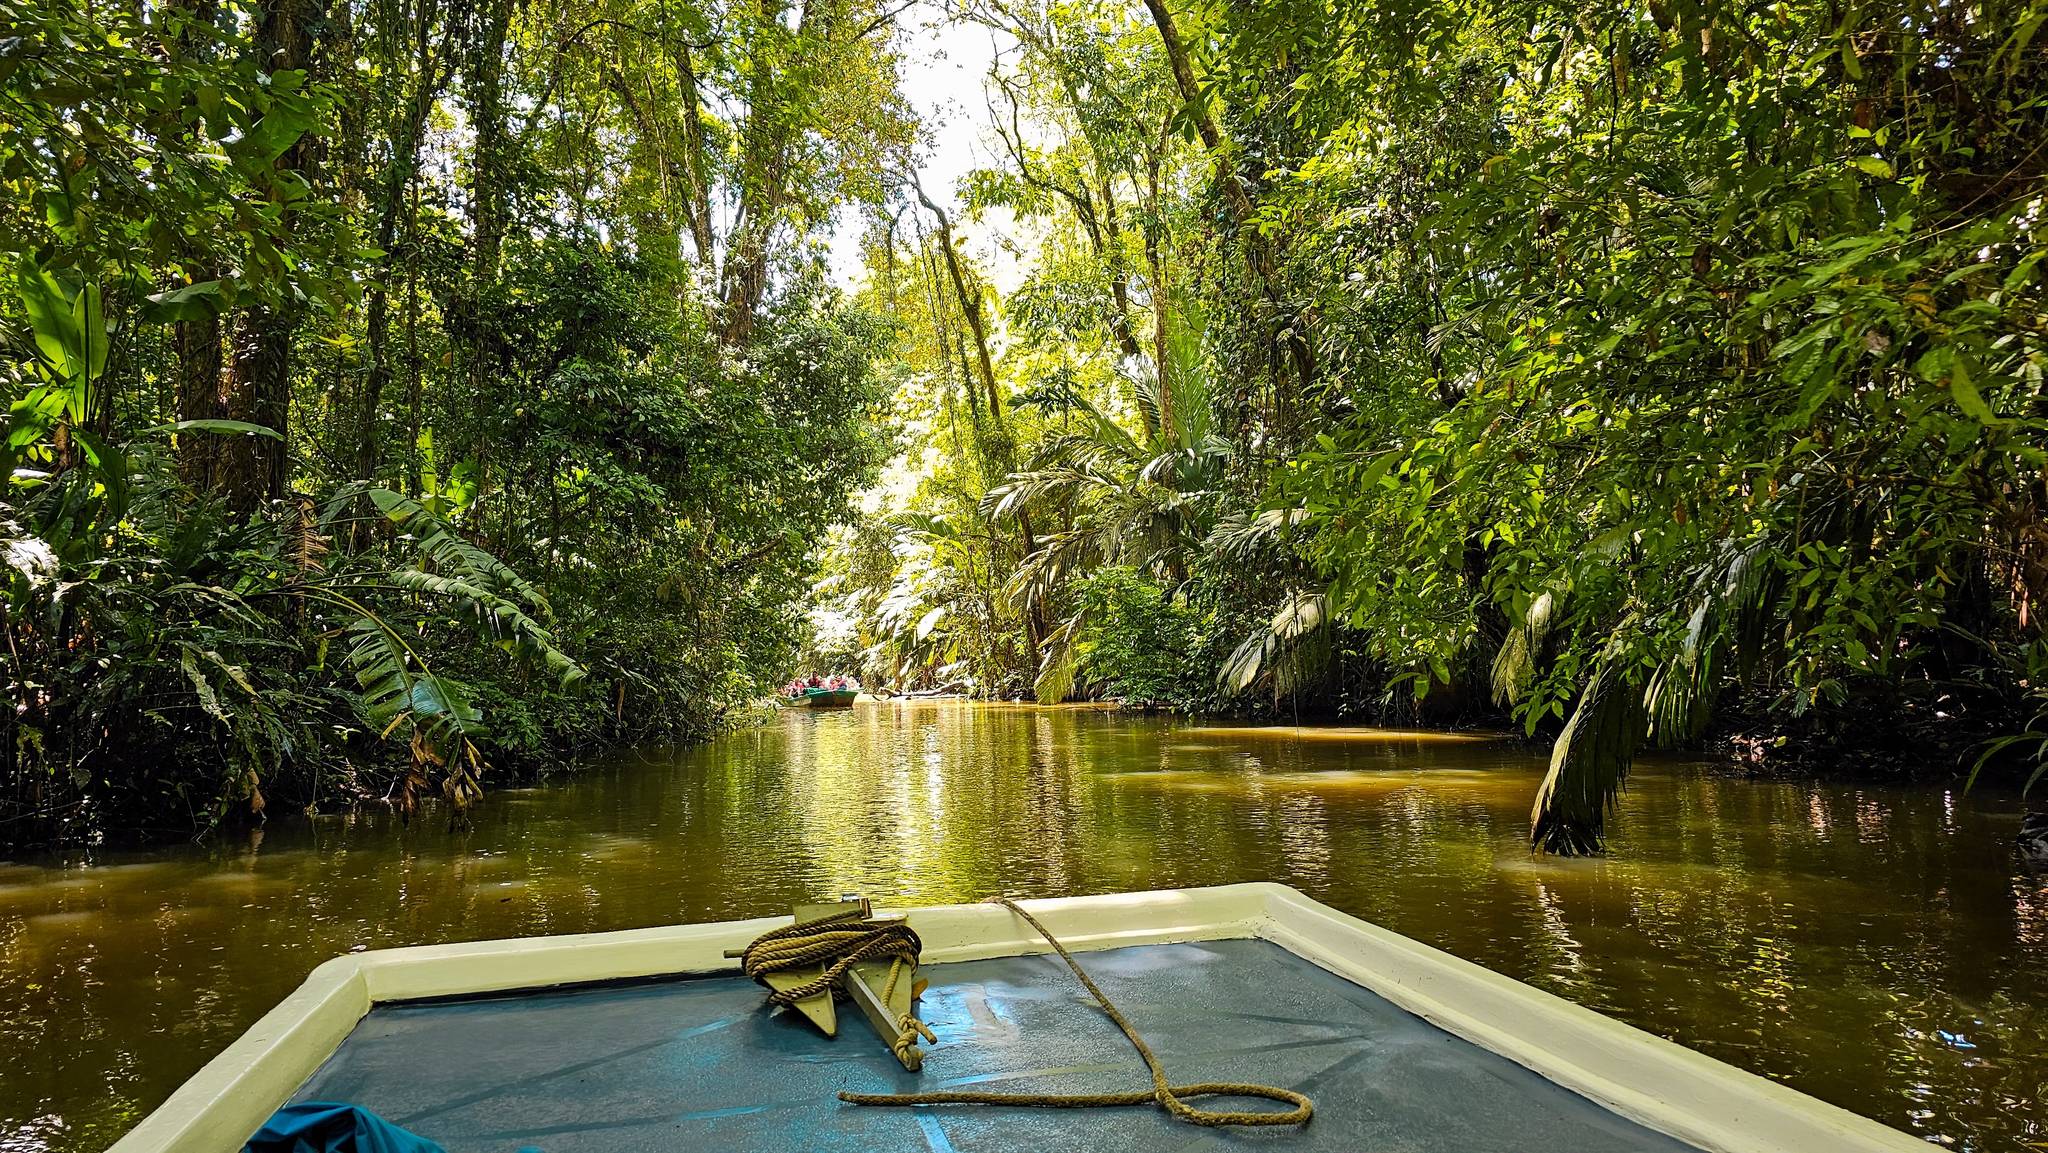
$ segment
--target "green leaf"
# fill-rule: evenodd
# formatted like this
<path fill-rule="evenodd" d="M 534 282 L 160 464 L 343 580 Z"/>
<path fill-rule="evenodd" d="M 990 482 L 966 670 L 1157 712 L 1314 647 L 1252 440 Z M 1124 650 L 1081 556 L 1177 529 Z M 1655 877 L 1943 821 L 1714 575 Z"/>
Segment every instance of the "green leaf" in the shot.
<path fill-rule="evenodd" d="M 109 344 L 98 286 L 89 283 L 73 284 L 42 268 L 31 256 L 24 256 L 17 267 L 16 292 L 29 321 L 44 374 L 67 389 L 67 415 L 75 422 L 83 421 L 87 391 L 103 372 L 108 358 Z"/>
<path fill-rule="evenodd" d="M 224 282 L 217 279 L 189 284 L 176 289 L 150 295 L 142 312 L 144 320 L 156 323 L 166 323 L 188 320 L 199 320 L 218 315 L 225 309 Z"/>
<path fill-rule="evenodd" d="M 1959 407 L 1968 415 L 1985 425 L 1992 425 L 2000 423 L 1971 378 L 1967 366 L 1967 358 L 1955 355 L 1952 359 L 1948 387 L 1949 393 Z"/>
<path fill-rule="evenodd" d="M 1370 489 L 1378 485 L 1392 467 L 1402 459 L 1402 454 L 1397 450 L 1383 453 L 1373 460 L 1361 478 L 1359 486 L 1361 490 Z"/>
<path fill-rule="evenodd" d="M 233 718 L 222 706 L 217 693 L 198 667 L 193 649 L 181 645 L 180 667 L 192 684 L 196 696 L 203 711 L 218 720 L 230 723 Z"/>
<path fill-rule="evenodd" d="M 116 520 L 125 513 L 128 501 L 130 465 L 127 455 L 118 447 L 105 442 L 95 434 L 81 428 L 74 428 L 71 433 L 76 439 L 106 496 L 112 520 Z"/>
<path fill-rule="evenodd" d="M 277 431 L 266 426 L 244 421 L 224 419 L 192 419 L 161 424 L 142 430 L 141 435 L 180 434 L 191 432 L 200 432 L 224 435 L 254 435 L 282 441 L 285 437 Z"/>

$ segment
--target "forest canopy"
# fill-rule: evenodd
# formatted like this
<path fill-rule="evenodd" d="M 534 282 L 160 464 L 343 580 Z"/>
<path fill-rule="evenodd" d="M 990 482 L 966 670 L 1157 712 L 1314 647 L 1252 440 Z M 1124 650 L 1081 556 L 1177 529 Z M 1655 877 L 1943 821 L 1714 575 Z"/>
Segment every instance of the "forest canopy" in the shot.
<path fill-rule="evenodd" d="M 6 723 L 0 846 L 208 828 L 271 803 L 472 802 L 486 769 L 532 769 L 610 744 L 704 734 L 802 663 L 857 672 L 873 687 L 1414 723 L 1515 723 L 1553 750 L 1531 823 L 1540 849 L 1591 852 L 1637 751 L 1728 741 L 1751 758 L 1925 771 L 2032 771 L 2048 743 L 2043 363 L 2043 5 L 1649 3 L 954 0 L 914 6 L 844 0 L 375 0 L 0 1 L 0 196 L 8 416 Z M 935 27 L 967 28 L 996 47 L 971 113 L 982 162 L 951 188 L 926 175 L 936 126 L 908 94 Z M 830 242 L 863 228 L 857 283 L 832 275 Z"/>
<path fill-rule="evenodd" d="M 839 649 L 878 677 L 959 683 L 1059 700 L 1080 692 L 1178 708 L 1353 715 L 1399 723 L 1512 720 L 1552 745 L 1552 771 L 1532 814 L 1539 848 L 1591 852 L 1636 750 L 1724 740 L 1749 759 L 1887 772 L 1961 773 L 1987 750 L 2029 766 L 2041 751 L 2043 536 L 2043 8 L 2036 4 L 1773 4 L 1317 3 L 1097 5 L 991 0 L 958 8 L 1011 43 L 989 78 L 992 165 L 965 182 L 969 204 L 1031 222 L 1022 284 L 999 300 L 952 275 L 947 220 L 932 213 L 874 263 L 865 297 L 902 309 L 928 468 L 899 510 L 844 534 L 824 587 Z"/>
<path fill-rule="evenodd" d="M 204 827 L 277 797 L 474 800 L 484 766 L 542 762 L 618 741 L 699 735 L 790 664 L 802 623 L 787 610 L 805 587 L 808 546 L 886 454 L 884 365 L 892 328 L 825 283 L 817 237 L 835 206 L 876 198 L 880 159 L 908 139 L 886 18 L 866 3 L 712 7 L 287 1 L 131 5 L 9 0 L 0 9 L 0 162 L 11 287 L 0 321 L 9 356 L 9 711 L 0 842 L 89 839 L 112 829 Z"/>

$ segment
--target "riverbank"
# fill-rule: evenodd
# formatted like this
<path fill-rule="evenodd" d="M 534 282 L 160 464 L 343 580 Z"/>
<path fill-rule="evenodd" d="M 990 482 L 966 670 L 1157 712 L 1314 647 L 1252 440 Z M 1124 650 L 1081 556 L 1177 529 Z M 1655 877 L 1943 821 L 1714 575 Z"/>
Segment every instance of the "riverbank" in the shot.
<path fill-rule="evenodd" d="M 1991 740 L 2024 724 L 2020 717 L 1942 714 L 1908 704 L 1882 712 L 1852 706 L 1818 710 L 1794 721 L 1774 716 L 1766 709 L 1735 710 L 1699 742 L 1699 748 L 1664 754 L 1693 760 L 1732 776 L 1771 780 L 1965 787 L 1971 770 Z M 288 767 L 260 784 L 266 802 L 259 808 L 235 804 L 211 816 L 184 808 L 167 819 L 0 824 L 0 862 L 125 850 L 217 839 L 228 845 L 266 827 L 278 814 L 375 814 L 399 809 L 396 787 L 405 772 L 398 750 L 363 741 L 351 754 Z M 1487 734 L 1524 747 L 1531 756 L 1547 756 L 1555 724 L 1525 738 L 1506 712 L 1462 694 L 1454 704 L 1419 702 L 1342 707 L 1314 703 L 1298 711 L 1246 705 L 1230 708 L 1082 699 L 1042 706 L 1025 699 L 981 699 L 962 693 L 886 693 L 863 690 L 862 700 L 891 704 L 935 703 L 1108 713 L 1194 725 L 1351 727 L 1363 724 L 1442 734 Z M 785 710 L 770 697 L 672 713 L 630 728 L 614 723 L 604 708 L 583 708 L 556 732 L 545 732 L 525 721 L 529 708 L 505 728 L 519 739 L 491 759 L 480 779 L 485 794 L 560 782 L 649 743 L 680 745 L 774 723 Z M 1986 765 L 1986 786 L 2017 786 L 2032 768 L 2015 755 Z M 467 818 L 424 796 L 416 818 L 438 828 Z M 206 777 L 214 770 L 170 763 L 153 770 L 172 780 Z"/>
<path fill-rule="evenodd" d="M 2015 869 L 2008 848 L 2020 811 L 2011 793 L 1733 778 L 1719 762 L 1646 759 L 1621 801 L 1610 857 L 1587 862 L 1532 857 L 1525 848 L 1529 795 L 1544 766 L 1541 751 L 1485 734 L 1206 724 L 1077 708 L 867 701 L 845 713 L 788 715 L 693 746 L 611 759 L 544 787 L 490 793 L 467 832 L 379 811 L 274 818 L 257 836 L 0 870 L 0 1046 L 37 1056 L 0 1081 L 0 1145 L 13 1153 L 86 1153 L 107 1143 L 326 957 L 362 948 L 736 918 L 786 908 L 798 898 L 855 889 L 898 904 L 972 900 L 1000 891 L 1052 895 L 1269 879 L 1751 1070 L 1955 1148 L 1994 1149 L 2041 1137 L 2023 1108 L 2048 1071 L 2048 966 L 2035 942 L 2048 936 L 2048 880 Z"/>

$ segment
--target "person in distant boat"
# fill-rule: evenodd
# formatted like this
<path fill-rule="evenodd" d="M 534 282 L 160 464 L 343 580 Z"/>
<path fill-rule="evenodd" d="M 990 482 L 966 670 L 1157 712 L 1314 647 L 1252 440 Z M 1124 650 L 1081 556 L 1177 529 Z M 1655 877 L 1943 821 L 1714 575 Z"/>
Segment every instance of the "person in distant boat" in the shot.
<path fill-rule="evenodd" d="M 809 678 L 807 683 L 808 687 L 815 689 L 823 687 L 823 679 L 817 674 L 813 673 Z"/>

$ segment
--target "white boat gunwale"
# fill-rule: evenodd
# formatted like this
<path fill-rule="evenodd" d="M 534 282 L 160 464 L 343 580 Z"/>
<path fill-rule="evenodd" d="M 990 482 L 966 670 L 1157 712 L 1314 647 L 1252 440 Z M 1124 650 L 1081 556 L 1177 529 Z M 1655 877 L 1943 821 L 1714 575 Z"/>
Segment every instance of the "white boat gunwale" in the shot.
<path fill-rule="evenodd" d="M 1846 1152 L 1909 1153 L 1927 1146 L 1905 1134 L 1314 901 L 1284 884 L 1249 884 L 1022 902 L 1075 952 L 1159 943 L 1261 938 L 1384 998 L 1448 1032 L 1498 1054 L 1631 1120 L 1712 1153 Z M 108 1153 L 232 1153 L 317 1070 L 375 1005 L 736 970 L 723 953 L 788 920 L 775 917 L 717 923 L 400 948 L 343 955 L 325 963 L 115 1144 Z M 926 964 L 1050 952 L 1023 922 L 998 905 L 969 904 L 882 911 L 908 914 L 923 941 Z"/>

